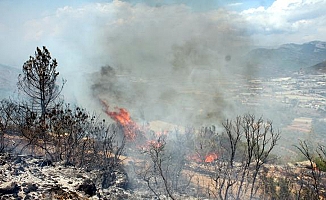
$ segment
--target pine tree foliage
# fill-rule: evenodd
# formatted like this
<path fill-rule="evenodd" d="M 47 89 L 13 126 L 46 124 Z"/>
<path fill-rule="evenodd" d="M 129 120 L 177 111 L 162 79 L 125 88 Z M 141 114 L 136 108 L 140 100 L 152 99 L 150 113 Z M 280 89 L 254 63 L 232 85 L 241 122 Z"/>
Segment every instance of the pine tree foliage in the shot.
<path fill-rule="evenodd" d="M 58 65 L 56 59 L 52 59 L 50 53 L 44 45 L 42 51 L 38 46 L 34 57 L 30 56 L 29 60 L 25 62 L 22 69 L 23 73 L 19 75 L 18 80 L 18 88 L 31 98 L 33 105 L 40 110 L 43 117 L 45 116 L 46 110 L 52 102 L 53 103 L 58 98 L 63 88 L 65 81 L 63 81 L 61 88 L 56 84 L 59 73 L 57 70 Z"/>

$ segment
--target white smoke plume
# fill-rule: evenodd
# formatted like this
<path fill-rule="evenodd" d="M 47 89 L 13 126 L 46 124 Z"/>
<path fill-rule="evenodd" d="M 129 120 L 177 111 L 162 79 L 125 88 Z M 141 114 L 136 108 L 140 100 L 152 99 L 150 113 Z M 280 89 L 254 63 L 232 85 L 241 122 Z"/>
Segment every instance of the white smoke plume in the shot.
<path fill-rule="evenodd" d="M 73 101 L 87 108 L 94 109 L 100 109 L 98 96 L 106 100 L 109 105 L 126 108 L 134 118 L 146 120 L 162 120 L 184 125 L 203 123 L 217 123 L 216 119 L 223 119 L 230 113 L 236 112 L 233 103 L 228 100 L 230 83 L 236 82 L 237 75 L 246 71 L 241 64 L 239 59 L 247 50 L 251 42 L 246 33 L 246 23 L 238 14 L 226 10 L 222 8 L 209 11 L 195 11 L 183 4 L 176 4 L 157 6 L 152 6 L 144 4 L 132 4 L 116 0 L 110 3 L 85 4 L 79 7 L 64 7 L 57 10 L 55 14 L 38 19 L 29 20 L 24 27 L 25 39 L 45 42 L 38 46 L 45 45 L 58 61 L 60 74 L 68 81 L 64 90 L 64 94 L 69 101 Z M 36 48 L 28 43 L 24 46 L 30 51 L 25 55 L 31 55 Z"/>
<path fill-rule="evenodd" d="M 232 103 L 227 101 L 228 89 L 228 83 L 233 82 L 236 77 L 234 72 L 238 72 L 241 68 L 237 62 L 247 49 L 250 42 L 245 34 L 244 23 L 237 16 L 222 9 L 206 13 L 198 13 L 191 11 L 188 7 L 181 5 L 154 7 L 140 4 L 133 6 L 127 3 L 117 2 L 102 8 L 108 13 L 111 9 L 115 10 L 115 18 L 109 21 L 99 28 L 97 38 L 100 44 L 97 51 L 99 58 L 103 61 L 101 70 L 93 75 L 91 82 L 94 96 L 100 96 L 108 101 L 113 106 L 125 107 L 130 110 L 135 117 L 147 120 L 162 120 L 184 125 L 190 124 L 211 123 L 215 120 L 225 117 L 228 112 L 232 112 Z"/>

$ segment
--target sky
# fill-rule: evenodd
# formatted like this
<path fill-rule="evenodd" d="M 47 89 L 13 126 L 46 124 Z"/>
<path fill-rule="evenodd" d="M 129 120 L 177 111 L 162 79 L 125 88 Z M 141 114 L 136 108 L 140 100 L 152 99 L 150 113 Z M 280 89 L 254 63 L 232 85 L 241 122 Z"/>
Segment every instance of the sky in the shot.
<path fill-rule="evenodd" d="M 222 1 L 218 0 L 128 0 L 121 1 L 103 0 L 74 0 L 66 1 L 60 0 L 56 1 L 46 0 L 42 1 L 38 0 L 0 0 L 0 40 L 1 44 L 0 51 L 0 63 L 14 66 L 21 65 L 23 57 L 30 54 L 36 46 L 64 43 L 68 45 L 75 45 L 66 43 L 67 39 L 72 41 L 68 43 L 79 43 L 87 46 L 86 42 L 91 42 L 96 37 L 93 33 L 104 27 L 114 23 L 124 22 L 145 24 L 149 21 L 145 14 L 141 15 L 136 12 L 152 12 L 147 15 L 153 14 L 152 19 L 161 18 L 167 21 L 180 20 L 180 23 L 192 23 L 193 16 L 204 15 L 209 16 L 213 22 L 218 20 L 223 15 L 224 20 L 228 20 L 240 31 L 251 40 L 254 46 L 273 46 L 288 43 L 302 43 L 314 40 L 326 40 L 326 0 L 226 0 Z M 177 10 L 173 13 L 169 13 L 168 8 Z M 77 38 L 83 36 L 88 38 Z"/>
<path fill-rule="evenodd" d="M 125 84 L 116 79 L 117 83 L 103 82 L 113 85 L 114 91 L 103 91 L 117 95 L 111 100 L 118 104 L 122 104 L 127 107 L 134 103 L 136 107 L 146 107 L 146 104 L 155 105 L 158 101 L 170 101 L 181 105 L 186 104 L 184 99 L 169 99 L 180 88 L 195 81 L 198 87 L 203 87 L 212 82 L 211 77 L 206 80 L 196 77 L 196 71 L 199 67 L 204 76 L 213 76 L 215 72 L 220 79 L 232 72 L 225 66 L 236 66 L 237 56 L 241 56 L 254 47 L 274 47 L 287 43 L 303 43 L 315 40 L 326 41 L 326 0 L 320 0 L 180 0 L 72 0 L 68 1 L 58 0 L 0 0 L 0 64 L 20 68 L 29 57 L 34 54 L 36 47 L 46 46 L 53 57 L 57 59 L 60 73 L 67 81 L 65 88 L 65 95 L 76 99 L 86 107 L 92 101 L 88 98 L 94 91 L 94 85 L 101 85 L 97 80 L 108 79 L 113 77 L 96 77 L 92 81 L 89 75 L 99 72 L 103 66 L 111 66 L 117 74 L 123 74 L 136 78 Z M 225 107 L 221 99 L 227 92 L 220 89 L 219 85 L 213 85 L 214 93 L 210 103 L 214 104 L 216 99 L 220 99 L 221 107 Z M 151 81 L 152 77 L 156 77 L 158 88 L 148 89 L 135 83 Z M 162 86 L 162 82 L 167 81 L 175 87 Z M 165 112 L 163 107 L 162 114 L 174 114 Z M 170 75 L 169 81 L 166 75 Z M 188 102 L 189 105 L 196 102 Z M 161 91 L 157 92 L 159 87 Z"/>

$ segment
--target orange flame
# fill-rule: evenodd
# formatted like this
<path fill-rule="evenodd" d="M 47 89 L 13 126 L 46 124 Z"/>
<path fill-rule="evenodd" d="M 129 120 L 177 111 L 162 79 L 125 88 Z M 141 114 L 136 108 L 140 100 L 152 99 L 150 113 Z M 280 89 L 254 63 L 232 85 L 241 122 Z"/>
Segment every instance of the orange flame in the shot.
<path fill-rule="evenodd" d="M 216 153 L 208 153 L 210 154 L 206 155 L 205 160 L 206 163 L 210 163 L 218 159 L 218 154 Z"/>
<path fill-rule="evenodd" d="M 134 140 L 136 136 L 136 130 L 138 129 L 138 125 L 132 120 L 129 113 L 126 109 L 122 108 L 118 108 L 119 111 L 118 112 L 109 110 L 109 105 L 104 101 L 100 99 L 101 102 L 104 107 L 104 112 L 112 119 L 123 126 L 124 134 L 128 140 Z"/>
<path fill-rule="evenodd" d="M 106 111 L 106 112 L 112 119 L 124 126 L 130 124 L 132 121 L 130 117 L 130 115 L 127 110 L 123 108 L 119 108 L 119 112 L 116 112 L 112 111 L 114 112 Z"/>
<path fill-rule="evenodd" d="M 218 159 L 218 154 L 216 153 L 209 153 L 205 156 L 203 156 L 198 153 L 195 153 L 189 156 L 188 157 L 189 160 L 199 163 L 204 163 L 202 162 L 209 163 L 210 163 Z"/>
<path fill-rule="evenodd" d="M 122 108 L 115 108 L 119 111 L 110 111 L 109 109 L 109 105 L 104 101 L 100 99 L 101 102 L 104 107 L 103 111 L 112 119 L 118 123 L 122 125 L 124 133 L 126 139 L 130 141 L 134 141 L 135 140 L 137 131 L 140 129 L 138 125 L 131 119 L 130 114 L 126 109 Z M 204 156 L 200 156 L 198 153 L 193 155 L 190 155 L 188 158 L 193 161 L 200 163 L 203 162 L 210 163 L 218 159 L 218 154 L 213 152 L 214 153 L 209 153 L 205 156 L 204 160 Z M 159 141 L 153 140 L 147 140 L 146 144 L 144 146 L 140 146 L 145 149 L 152 148 L 160 149 L 159 148 L 164 144 Z M 156 137 L 165 136 L 168 134 L 168 131 L 163 131 L 161 132 L 157 132 L 155 133 Z"/>

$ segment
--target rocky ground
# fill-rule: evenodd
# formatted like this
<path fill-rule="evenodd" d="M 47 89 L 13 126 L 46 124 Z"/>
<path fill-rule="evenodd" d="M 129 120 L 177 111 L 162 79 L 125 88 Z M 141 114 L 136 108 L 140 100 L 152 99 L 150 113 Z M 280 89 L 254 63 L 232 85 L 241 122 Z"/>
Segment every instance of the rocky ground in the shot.
<path fill-rule="evenodd" d="M 148 199 L 167 199 L 166 196 L 155 197 L 153 193 L 149 191 L 145 183 L 140 179 L 138 179 L 134 176 L 128 178 L 124 169 L 110 170 L 89 170 L 77 168 L 73 166 L 66 166 L 62 163 L 53 163 L 48 160 L 38 157 L 26 155 L 0 154 L 0 200 L 5 199 L 73 199 L 105 199 L 116 200 L 129 199 L 133 200 Z M 310 163 L 302 162 L 295 165 L 280 166 L 276 165 L 267 165 L 268 176 L 277 177 L 284 177 L 289 171 L 293 173 L 290 177 L 297 179 L 300 175 L 300 169 L 306 169 Z M 193 163 L 187 168 L 184 173 L 193 174 L 193 181 L 200 176 L 201 181 L 204 177 L 208 177 L 207 166 L 199 164 Z M 187 192 L 189 196 L 182 196 L 174 195 L 178 199 L 204 199 L 198 197 L 198 195 L 191 194 Z M 323 172 L 321 180 L 324 186 L 325 176 Z M 301 177 L 302 180 L 309 180 L 310 178 Z M 190 184 L 190 191 L 192 191 L 192 187 Z M 309 168 L 308 171 L 304 174 L 309 174 Z M 322 188 L 321 193 L 325 192 Z M 197 189 L 193 188 L 194 192 Z"/>
<path fill-rule="evenodd" d="M 60 163 L 53 163 L 47 160 L 30 156 L 21 155 L 15 156 L 8 154 L 2 154 L 0 157 L 0 199 L 143 199 L 140 195 L 139 197 L 126 189 L 128 184 L 127 177 L 123 170 L 110 172 L 103 170 L 96 170 L 88 171 L 70 166 L 65 166 Z"/>
<path fill-rule="evenodd" d="M 15 199 L 15 200 L 24 199 L 65 199 L 89 199 L 93 200 L 98 199 L 118 200 L 129 199 L 133 200 L 152 199 L 158 199 L 153 193 L 149 191 L 145 183 L 138 179 L 132 178 L 128 178 L 125 171 L 121 169 L 110 172 L 106 170 L 88 170 L 77 168 L 73 166 L 66 166 L 62 163 L 53 163 L 40 157 L 24 155 L 0 154 L 0 200 Z M 197 199 L 190 196 L 178 196 L 178 199 Z M 168 199 L 163 194 L 159 199 Z"/>

